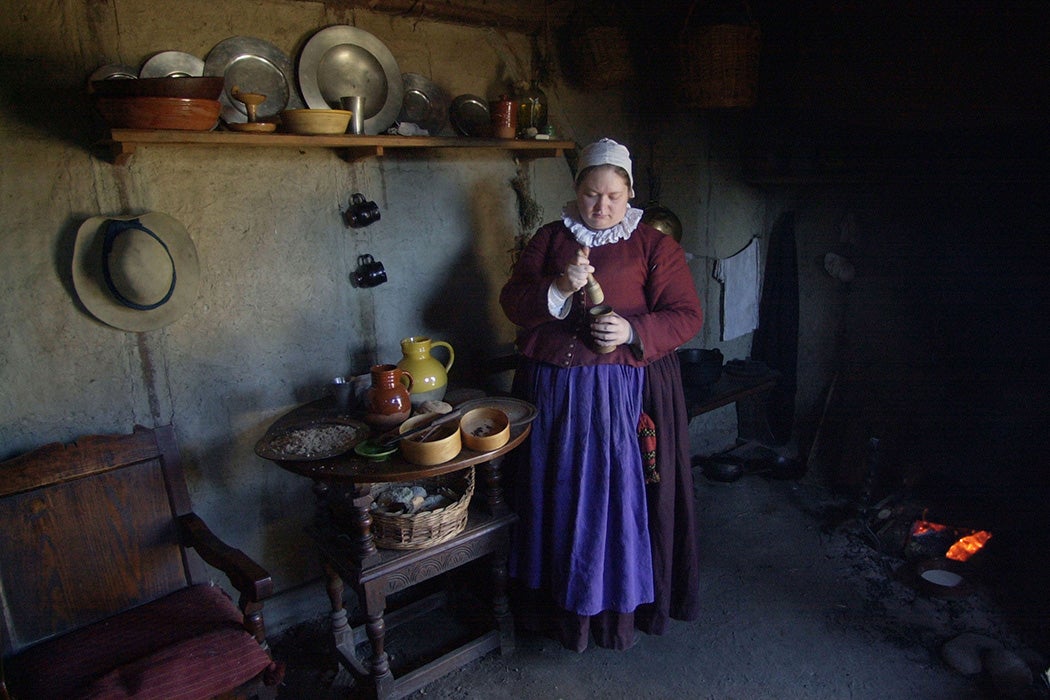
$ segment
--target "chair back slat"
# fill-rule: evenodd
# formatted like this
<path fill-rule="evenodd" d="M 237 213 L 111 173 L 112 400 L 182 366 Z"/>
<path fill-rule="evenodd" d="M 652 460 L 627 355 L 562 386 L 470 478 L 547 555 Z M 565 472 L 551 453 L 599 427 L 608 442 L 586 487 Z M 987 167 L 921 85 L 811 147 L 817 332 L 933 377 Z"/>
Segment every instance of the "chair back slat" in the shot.
<path fill-rule="evenodd" d="M 3 478 L 0 482 L 0 498 L 16 493 L 44 487 L 158 457 L 159 450 L 155 432 L 138 426 L 133 433 L 126 435 L 105 435 L 85 436 L 72 443 L 52 443 L 1 463 Z"/>

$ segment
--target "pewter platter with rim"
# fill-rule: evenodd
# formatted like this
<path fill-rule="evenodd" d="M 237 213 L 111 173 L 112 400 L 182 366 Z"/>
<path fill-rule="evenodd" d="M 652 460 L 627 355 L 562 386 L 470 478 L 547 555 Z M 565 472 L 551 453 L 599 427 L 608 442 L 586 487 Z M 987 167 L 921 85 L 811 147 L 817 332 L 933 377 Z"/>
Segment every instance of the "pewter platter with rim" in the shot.
<path fill-rule="evenodd" d="M 449 113 L 449 97 L 445 90 L 425 76 L 414 73 L 406 73 L 402 75 L 404 90 L 403 103 L 397 121 L 413 123 L 426 130 L 431 135 L 439 135 L 448 123 Z"/>
<path fill-rule="evenodd" d="M 184 77 L 203 77 L 205 64 L 203 60 L 191 54 L 179 51 L 164 51 L 154 55 L 145 62 L 140 69 L 139 78 Z"/>
<path fill-rule="evenodd" d="M 210 76 L 223 76 L 225 81 L 224 89 L 220 99 L 222 103 L 222 118 L 228 123 L 247 123 L 247 113 L 244 104 L 232 98 L 231 90 L 237 86 L 241 92 L 265 94 L 267 99 L 257 107 L 257 119 L 262 120 L 275 116 L 283 110 L 301 108 L 303 104 L 294 88 L 292 64 L 289 57 L 274 45 L 261 39 L 243 36 L 235 36 L 224 40 L 211 49 L 205 59 L 204 74 Z"/>
<path fill-rule="evenodd" d="M 298 68 L 299 85 L 308 108 L 317 109 L 341 109 L 340 97 L 362 94 L 365 98 L 364 117 L 364 133 L 372 135 L 381 133 L 394 122 L 402 107 L 403 83 L 396 61 L 390 51 L 377 37 L 361 29 L 346 25 L 335 25 L 320 30 L 307 41 L 300 54 Z"/>
<path fill-rule="evenodd" d="M 255 451 L 257 455 L 266 459 L 282 461 L 309 461 L 326 459 L 349 452 L 369 436 L 370 431 L 367 425 L 354 419 L 333 417 L 328 419 L 310 421 L 294 425 L 285 426 L 279 431 L 269 431 L 256 444 Z"/>
<path fill-rule="evenodd" d="M 450 109 L 450 121 L 452 125 L 459 134 L 465 136 L 482 136 L 486 134 L 490 124 L 490 115 L 488 103 L 480 97 L 472 94 L 463 94 L 456 97 L 452 102 Z"/>
<path fill-rule="evenodd" d="M 499 409 L 507 415 L 512 428 L 518 428 L 531 422 L 537 416 L 537 410 L 534 405 L 526 401 L 512 397 L 494 396 L 489 396 L 466 401 L 455 407 L 464 414 L 471 410 L 482 407 Z"/>
<path fill-rule="evenodd" d="M 99 80 L 132 79 L 137 79 L 138 75 L 134 68 L 121 64 L 109 64 L 98 67 L 89 78 L 89 82 Z"/>

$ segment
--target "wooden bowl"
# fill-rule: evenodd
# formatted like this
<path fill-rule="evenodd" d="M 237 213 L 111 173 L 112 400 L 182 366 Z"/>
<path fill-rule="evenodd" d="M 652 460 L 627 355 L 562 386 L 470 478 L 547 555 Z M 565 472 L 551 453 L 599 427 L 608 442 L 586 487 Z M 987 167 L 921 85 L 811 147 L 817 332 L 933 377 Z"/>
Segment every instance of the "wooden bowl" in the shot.
<path fill-rule="evenodd" d="M 510 423 L 509 418 L 505 412 L 499 409 L 490 407 L 481 407 L 469 411 L 463 416 L 460 422 L 463 443 L 469 448 L 481 452 L 491 451 L 499 448 L 508 442 L 510 434 Z"/>
<path fill-rule="evenodd" d="M 303 135 L 332 135 L 345 133 L 352 115 L 351 111 L 341 110 L 309 109 L 294 109 L 282 111 L 280 115 L 284 130 L 293 133 Z"/>
<path fill-rule="evenodd" d="M 425 432 L 415 436 L 403 439 L 399 443 L 402 455 L 407 462 L 422 466 L 438 465 L 457 456 L 462 448 L 460 421 L 453 419 L 435 428 L 429 435 Z M 407 419 L 399 428 L 399 433 L 403 433 L 439 418 L 443 414 L 426 414 Z"/>
<path fill-rule="evenodd" d="M 109 127 L 114 128 L 145 129 L 164 129 L 206 131 L 213 129 L 218 122 L 221 106 L 219 100 L 188 98 L 164 97 L 98 97 L 95 106 Z"/>
<path fill-rule="evenodd" d="M 188 77 L 165 77 L 130 79 L 93 80 L 90 84 L 90 90 L 96 97 L 176 97 L 181 98 L 219 100 L 224 88 L 225 77 L 215 76 Z"/>

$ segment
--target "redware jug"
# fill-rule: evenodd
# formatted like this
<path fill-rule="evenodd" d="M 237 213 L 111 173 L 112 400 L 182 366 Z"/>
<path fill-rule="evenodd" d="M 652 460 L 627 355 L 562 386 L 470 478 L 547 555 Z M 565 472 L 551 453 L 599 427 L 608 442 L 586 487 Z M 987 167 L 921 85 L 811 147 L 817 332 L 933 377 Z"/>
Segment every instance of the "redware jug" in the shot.
<path fill-rule="evenodd" d="M 490 102 L 490 118 L 493 136 L 497 138 L 515 139 L 517 130 L 517 119 L 516 102 L 505 95 L 501 95 L 498 100 Z"/>
<path fill-rule="evenodd" d="M 411 404 L 417 405 L 429 400 L 442 400 L 447 389 L 448 373 L 453 364 L 455 355 L 452 346 L 444 341 L 434 341 L 426 336 L 413 336 L 400 340 L 403 357 L 398 363 L 398 367 L 411 373 L 414 381 L 411 391 Z M 443 347 L 448 353 L 448 363 L 443 363 L 431 354 L 434 347 Z"/>
<path fill-rule="evenodd" d="M 410 373 L 392 364 L 372 365 L 370 372 L 372 383 L 366 394 L 367 412 L 365 416 L 366 422 L 379 427 L 392 427 L 398 425 L 411 415 L 412 409 L 410 394 L 414 381 Z"/>

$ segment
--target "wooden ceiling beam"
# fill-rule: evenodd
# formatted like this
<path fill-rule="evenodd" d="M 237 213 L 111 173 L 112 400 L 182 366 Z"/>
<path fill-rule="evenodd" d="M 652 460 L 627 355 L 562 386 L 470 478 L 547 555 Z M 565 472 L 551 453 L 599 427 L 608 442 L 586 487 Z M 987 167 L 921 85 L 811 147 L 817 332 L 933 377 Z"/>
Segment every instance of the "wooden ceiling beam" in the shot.
<path fill-rule="evenodd" d="M 327 6 L 358 8 L 376 12 L 400 15 L 405 17 L 448 22 L 476 26 L 494 27 L 530 33 L 538 32 L 548 26 L 554 28 L 564 25 L 568 20 L 574 8 L 575 0 L 545 0 L 538 2 L 530 0 L 323 0 Z"/>

